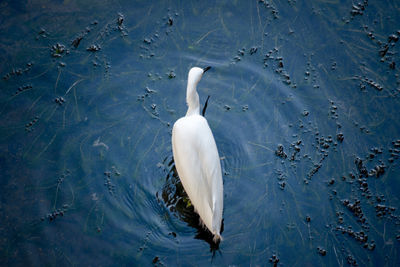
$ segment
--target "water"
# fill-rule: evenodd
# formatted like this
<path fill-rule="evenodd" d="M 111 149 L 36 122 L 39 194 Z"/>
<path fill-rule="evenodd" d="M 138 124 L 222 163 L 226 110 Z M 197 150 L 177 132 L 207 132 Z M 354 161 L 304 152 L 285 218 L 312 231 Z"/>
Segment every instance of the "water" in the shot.
<path fill-rule="evenodd" d="M 106 1 L 98 5 L 88 1 L 2 1 L 1 6 L 1 37 L 0 144 L 1 148 L 0 265 L 83 265 L 100 266 L 123 265 L 200 266 L 209 265 L 270 266 L 317 266 L 368 265 L 397 266 L 400 260 L 399 195 L 400 186 L 399 149 L 399 66 L 400 7 L 397 2 L 305 1 L 221 1 Z M 198 85 L 201 103 L 210 95 L 206 116 L 213 131 L 221 157 L 224 185 L 224 240 L 218 246 L 211 243 L 209 235 L 198 226 L 198 219 L 187 202 L 173 166 L 170 137 L 173 122 L 186 113 L 185 94 L 187 73 L 191 66 L 213 66 Z"/>

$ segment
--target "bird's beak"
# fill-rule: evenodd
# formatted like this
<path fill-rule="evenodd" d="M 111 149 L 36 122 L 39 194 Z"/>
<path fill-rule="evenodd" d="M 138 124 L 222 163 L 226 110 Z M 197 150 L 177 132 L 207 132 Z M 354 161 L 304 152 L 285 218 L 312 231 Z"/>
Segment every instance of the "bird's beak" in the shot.
<path fill-rule="evenodd" d="M 207 71 L 212 67 L 210 66 L 208 66 L 203 69 L 203 73 L 205 73 Z"/>

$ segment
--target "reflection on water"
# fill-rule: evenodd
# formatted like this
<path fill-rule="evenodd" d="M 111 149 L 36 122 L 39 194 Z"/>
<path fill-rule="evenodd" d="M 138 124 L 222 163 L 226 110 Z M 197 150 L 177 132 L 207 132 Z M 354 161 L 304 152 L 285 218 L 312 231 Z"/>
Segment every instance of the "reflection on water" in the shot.
<path fill-rule="evenodd" d="M 0 152 L 0 261 L 6 265 L 207 265 L 310 265 L 397 265 L 400 250 L 399 181 L 400 127 L 398 117 L 400 82 L 398 65 L 400 28 L 399 5 L 390 1 L 383 3 L 336 1 L 233 1 L 211 2 L 122 1 L 108 0 L 98 6 L 89 1 L 2 1 L 0 11 L 1 28 Z M 186 113 L 185 96 L 187 72 L 192 66 L 213 66 L 199 85 L 200 102 L 204 103 L 209 95 L 206 117 L 214 134 L 221 158 L 224 184 L 224 241 L 214 246 L 208 232 L 199 225 L 199 220 L 186 198 L 172 164 L 171 133 L 173 122 Z"/>
<path fill-rule="evenodd" d="M 203 226 L 197 213 L 195 213 L 194 209 L 188 197 L 185 192 L 177 174 L 177 172 L 172 159 L 168 165 L 170 169 L 168 173 L 166 178 L 166 182 L 160 194 L 162 198 L 159 198 L 158 191 L 156 194 L 157 198 L 165 203 L 166 207 L 181 220 L 187 223 L 188 226 L 195 228 L 197 232 L 194 238 L 206 241 L 210 246 L 210 250 L 215 254 L 216 251 L 218 251 L 220 242 L 216 243 L 213 240 L 213 235 L 207 228 Z M 178 235 L 174 232 L 168 233 L 174 237 Z M 221 234 L 223 231 L 223 222 L 221 228 Z"/>

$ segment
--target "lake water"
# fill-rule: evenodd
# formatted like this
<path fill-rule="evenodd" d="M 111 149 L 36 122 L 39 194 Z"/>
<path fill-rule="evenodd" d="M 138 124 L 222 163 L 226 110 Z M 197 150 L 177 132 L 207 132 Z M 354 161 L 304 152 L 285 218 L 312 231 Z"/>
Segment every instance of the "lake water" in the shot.
<path fill-rule="evenodd" d="M 340 0 L 298 1 L 294 0 L 258 1 L 95 1 L 6 0 L 0 3 L 0 168 L 0 265 L 7 266 L 210 266 L 398 266 L 400 262 L 400 114 L 400 40 L 400 3 L 396 1 L 346 1 Z M 210 97 L 205 115 L 214 134 L 221 158 L 224 186 L 223 241 L 217 245 L 212 243 L 209 234 L 198 226 L 198 219 L 188 203 L 174 168 L 171 145 L 172 123 L 186 113 L 185 93 L 188 70 L 194 66 L 212 66 L 200 82 L 198 89 L 202 105 Z"/>

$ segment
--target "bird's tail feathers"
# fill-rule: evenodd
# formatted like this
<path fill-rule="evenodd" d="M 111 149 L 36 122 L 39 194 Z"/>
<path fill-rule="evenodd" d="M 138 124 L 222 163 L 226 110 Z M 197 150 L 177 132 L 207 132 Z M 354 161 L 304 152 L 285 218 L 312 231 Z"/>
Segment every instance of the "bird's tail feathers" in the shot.
<path fill-rule="evenodd" d="M 216 244 L 217 243 L 223 240 L 222 235 L 221 237 L 220 233 L 215 233 L 217 234 L 214 234 L 213 240 Z"/>

